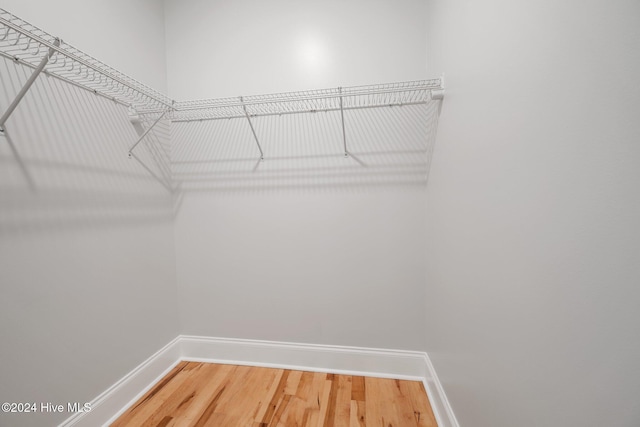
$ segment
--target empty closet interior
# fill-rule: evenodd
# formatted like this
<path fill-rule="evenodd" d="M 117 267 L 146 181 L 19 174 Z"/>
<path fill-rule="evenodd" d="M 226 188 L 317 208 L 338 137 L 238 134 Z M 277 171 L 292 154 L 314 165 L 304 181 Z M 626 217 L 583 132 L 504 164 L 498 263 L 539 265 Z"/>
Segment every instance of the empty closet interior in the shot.
<path fill-rule="evenodd" d="M 637 158 L 640 57 L 640 11 L 636 2 L 620 0 L 615 9 L 591 2 L 474 2 L 463 0 L 238 1 L 206 0 L 77 1 L 5 0 L 0 7 L 0 371 L 1 402 L 33 403 L 38 410 L 0 412 L 0 426 L 102 425 L 113 421 L 167 373 L 190 382 L 189 369 L 210 369 L 211 378 L 228 368 L 202 367 L 205 361 L 253 366 L 268 392 L 290 390 L 287 400 L 303 394 L 339 419 L 332 401 L 348 383 L 352 394 L 345 407 L 364 402 L 364 376 L 422 381 L 438 427 L 570 425 L 636 425 L 638 388 L 636 337 L 640 242 Z M 284 399 L 261 415 L 277 421 Z M 407 401 L 400 382 L 384 385 Z M 594 85 L 606 77 L 606 96 L 594 93 Z M 418 426 L 425 412 L 407 411 Z"/>
<path fill-rule="evenodd" d="M 77 47 L 71 27 L 59 36 L 9 11 L 0 12 L 0 37 L 3 93 L 1 126 L 4 145 L 2 231 L 25 245 L 39 241 L 32 255 L 40 267 L 16 273 L 11 300 L 38 296 L 34 302 L 14 309 L 46 321 L 38 327 L 55 328 L 33 344 L 62 343 L 51 350 L 63 373 L 77 365 L 68 352 L 84 352 L 85 370 L 106 346 L 132 343 L 92 381 L 54 381 L 35 393 L 40 396 L 98 396 L 133 359 L 139 364 L 178 335 L 252 340 L 295 344 L 421 351 L 423 311 L 422 267 L 424 194 L 444 89 L 442 76 L 426 79 L 425 61 L 411 59 L 411 69 L 396 63 L 385 73 L 373 70 L 366 75 L 345 73 L 354 61 L 340 55 L 359 55 L 361 39 L 336 50 L 339 39 L 352 33 L 350 17 L 332 18 L 342 32 L 327 39 L 321 15 L 302 26 L 268 7 L 255 5 L 271 18 L 263 22 L 257 9 L 251 12 L 254 39 L 235 42 L 227 60 L 221 38 L 229 33 L 216 11 L 219 5 L 193 4 L 176 12 L 167 49 L 166 60 L 188 69 L 165 69 L 182 75 L 173 89 L 164 77 L 155 87 Z M 148 63 L 144 75 L 159 72 L 149 43 L 135 38 L 131 32 L 127 48 Z M 241 50 L 252 56 L 249 73 L 243 64 L 228 64 L 238 76 L 215 75 L 221 63 L 247 60 Z M 397 42 L 373 46 L 377 50 L 364 56 L 396 55 Z M 295 14 L 322 12 L 319 6 L 290 6 Z M 120 20 L 106 21 L 108 34 L 122 30 Z M 69 413 L 67 423 L 86 422 L 87 415 Z M 398 20 L 408 13 L 386 5 Z M 270 58 L 261 57 L 266 43 L 272 43 Z M 405 38 L 414 37 L 421 27 L 413 25 Z M 207 20 L 199 17 L 205 7 L 213 7 Z M 415 1 L 411 9 L 420 13 L 424 6 Z M 21 394 L 34 394 L 28 381 Z M 424 36 L 412 48 L 424 49 Z M 74 306 L 61 315 L 60 304 Z M 44 280 L 51 293 L 41 294 Z M 416 13 L 415 25 L 426 19 Z M 277 24 L 290 40 L 272 27 Z M 285 365 L 287 358 L 270 362 Z M 86 339 L 105 343 L 88 345 Z"/>

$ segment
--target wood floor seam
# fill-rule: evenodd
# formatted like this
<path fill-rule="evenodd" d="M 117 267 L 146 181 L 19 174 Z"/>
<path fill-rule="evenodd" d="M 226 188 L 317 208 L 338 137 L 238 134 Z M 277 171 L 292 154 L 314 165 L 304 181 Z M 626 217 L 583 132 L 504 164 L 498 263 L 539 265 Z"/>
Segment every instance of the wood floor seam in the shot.
<path fill-rule="evenodd" d="M 422 381 L 413 381 L 257 367 L 196 362 L 180 362 L 163 378 L 116 420 L 110 426 L 179 427 L 438 427 Z"/>

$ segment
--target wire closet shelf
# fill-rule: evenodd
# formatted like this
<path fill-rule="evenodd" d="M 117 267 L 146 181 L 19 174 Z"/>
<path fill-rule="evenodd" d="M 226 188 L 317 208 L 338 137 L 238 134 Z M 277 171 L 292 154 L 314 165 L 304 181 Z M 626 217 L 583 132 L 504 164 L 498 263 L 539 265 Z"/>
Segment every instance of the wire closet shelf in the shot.
<path fill-rule="evenodd" d="M 324 89 L 230 98 L 207 99 L 179 102 L 175 103 L 175 110 L 170 113 L 171 120 L 178 122 L 238 118 L 290 114 L 320 112 L 421 104 L 429 102 L 433 97 L 438 97 L 442 88 L 442 79 L 435 79 L 382 84 Z"/>
<path fill-rule="evenodd" d="M 138 159 L 133 151 L 147 136 L 159 121 L 186 122 L 238 118 L 247 120 L 260 154 L 260 159 L 264 159 L 264 153 L 252 121 L 252 117 L 336 111 L 340 112 L 344 155 L 349 156 L 345 128 L 345 110 L 424 104 L 442 99 L 444 94 L 443 78 L 361 86 L 343 87 L 231 98 L 206 99 L 178 102 L 96 59 L 54 36 L 0 8 L 0 56 L 32 69 L 32 73 L 12 102 L 0 117 L 0 134 L 8 137 L 5 124 L 31 86 L 41 73 L 64 81 L 70 84 L 128 107 L 132 124 L 142 121 L 148 124 L 145 131 L 137 129 L 139 137 L 129 150 L 129 157 Z"/>
<path fill-rule="evenodd" d="M 34 76 L 40 71 L 48 76 L 52 76 L 136 110 L 137 114 L 162 114 L 164 118 L 174 121 L 195 121 L 329 111 L 341 111 L 355 109 L 422 104 L 442 97 L 443 89 L 442 78 L 394 83 L 324 89 L 229 98 L 206 99 L 176 102 L 164 94 L 134 79 L 85 53 L 60 39 L 0 8 L 0 55 L 35 70 Z"/>
<path fill-rule="evenodd" d="M 33 69 L 44 67 L 43 71 L 46 75 L 55 77 L 126 106 L 140 108 L 171 109 L 173 102 L 170 98 L 98 60 L 56 37 L 0 8 L 0 55 Z"/>

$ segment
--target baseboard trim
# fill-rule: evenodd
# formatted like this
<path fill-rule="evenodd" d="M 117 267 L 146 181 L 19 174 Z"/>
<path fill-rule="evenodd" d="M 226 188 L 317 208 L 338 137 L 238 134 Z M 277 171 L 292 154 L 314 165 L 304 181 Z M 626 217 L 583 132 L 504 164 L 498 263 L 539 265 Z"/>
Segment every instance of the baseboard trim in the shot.
<path fill-rule="evenodd" d="M 267 341 L 180 335 L 91 402 L 92 406 L 91 412 L 75 414 L 58 427 L 77 427 L 107 425 L 112 422 L 145 393 L 181 360 L 256 366 L 355 375 L 423 381 L 439 427 L 459 427 L 439 380 L 426 353 L 411 351 Z"/>
<path fill-rule="evenodd" d="M 377 377 L 391 377 L 401 379 L 423 379 L 426 375 L 424 353 L 398 350 L 392 350 L 326 345 L 307 344 L 237 339 L 191 336 L 181 336 L 182 358 L 187 360 L 211 361 L 211 362 L 249 365 L 313 371 L 365 375 Z"/>
<path fill-rule="evenodd" d="M 90 402 L 91 406 L 91 412 L 80 412 L 73 415 L 60 424 L 59 427 L 92 427 L 110 424 L 132 404 L 136 401 L 149 389 L 170 371 L 180 360 L 180 337 L 178 336 L 139 365 Z"/>
<path fill-rule="evenodd" d="M 446 394 L 433 365 L 427 353 L 423 353 L 425 360 L 426 368 L 429 374 L 422 380 L 426 390 L 439 427 L 460 427 L 452 408 L 447 398 Z"/>

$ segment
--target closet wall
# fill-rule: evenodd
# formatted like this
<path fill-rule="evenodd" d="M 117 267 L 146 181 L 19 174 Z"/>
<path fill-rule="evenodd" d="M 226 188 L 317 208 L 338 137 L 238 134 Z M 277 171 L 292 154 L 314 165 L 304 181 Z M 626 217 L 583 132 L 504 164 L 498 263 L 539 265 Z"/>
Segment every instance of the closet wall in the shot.
<path fill-rule="evenodd" d="M 426 78 L 424 49 L 426 45 L 426 2 L 419 0 L 402 0 L 395 2 L 383 0 L 362 1 L 312 0 L 303 2 L 292 0 L 278 0 L 266 2 L 243 0 L 231 2 L 223 1 L 190 0 L 186 1 L 165 0 L 167 23 L 167 70 L 170 97 L 180 100 L 234 96 L 413 80 Z"/>
<path fill-rule="evenodd" d="M 640 418 L 640 383 L 638 326 L 640 322 L 640 227 L 640 168 L 640 85 L 640 4 L 636 1 L 495 1 L 434 0 L 429 2 L 430 71 L 445 71 L 448 85 L 428 188 L 428 301 L 427 318 L 428 351 L 461 425 L 475 427 L 532 426 L 636 426 Z"/>
<path fill-rule="evenodd" d="M 0 399 L 4 402 L 49 402 L 61 404 L 90 401 L 179 334 L 176 304 L 175 269 L 172 226 L 174 205 L 167 191 L 126 154 L 137 135 L 129 121 L 126 108 L 42 75 L 7 123 L 7 129 L 34 184 L 31 190 L 5 139 L 0 137 L 0 344 Z M 166 87 L 163 40 L 164 22 L 162 3 L 154 1 L 62 1 L 58 2 L 5 0 L 2 7 L 59 36 L 112 65 L 163 91 Z M 0 62 L 0 107 L 3 111 L 30 73 L 23 68 L 3 58 Z M 0 414 L 0 425 L 23 426 L 54 425 L 69 417 L 69 413 Z M 168 153 L 169 128 L 164 126 L 156 134 L 159 149 Z M 141 147 L 140 155 L 148 160 L 147 147 Z"/>
<path fill-rule="evenodd" d="M 257 162 L 259 155 L 246 120 L 174 125 L 174 173 L 185 189 L 175 225 L 178 284 L 183 334 L 389 348 L 420 349 L 424 348 L 425 253 L 426 249 L 425 198 L 426 161 L 428 136 L 422 122 L 434 109 L 404 107 L 406 113 L 370 111 L 345 115 L 348 141 L 355 157 L 343 158 L 339 113 L 254 119 L 255 128 L 264 145 L 265 161 Z M 426 78 L 426 3 L 422 1 L 270 1 L 171 1 L 166 1 L 168 83 L 170 96 L 179 99 L 244 95 Z"/>

